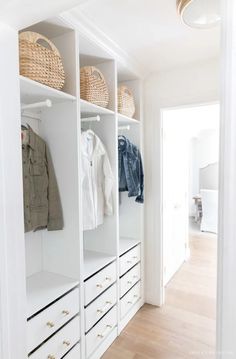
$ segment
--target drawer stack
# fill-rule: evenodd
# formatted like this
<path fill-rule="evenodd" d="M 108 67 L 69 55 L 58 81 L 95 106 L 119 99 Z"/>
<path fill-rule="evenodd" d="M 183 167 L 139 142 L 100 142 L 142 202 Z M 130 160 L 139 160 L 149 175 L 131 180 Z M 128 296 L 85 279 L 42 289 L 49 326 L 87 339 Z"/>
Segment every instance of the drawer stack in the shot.
<path fill-rule="evenodd" d="M 67 359 L 80 359 L 80 349 L 79 345 L 80 337 L 79 302 L 79 289 L 76 288 L 57 300 L 46 308 L 31 318 L 27 322 L 27 348 L 31 359 L 59 359 L 63 357 Z"/>
<path fill-rule="evenodd" d="M 120 294 L 119 292 L 120 298 L 120 319 L 122 320 L 128 313 L 133 306 L 138 302 L 141 297 L 141 245 L 137 243 L 137 245 L 120 256 Z"/>
<path fill-rule="evenodd" d="M 85 335 L 86 357 L 87 358 L 91 355 L 108 336 L 117 325 L 117 296 L 116 275 L 117 271 L 116 266 L 116 262 L 113 262 L 86 280 L 84 284 L 85 319 Z"/>

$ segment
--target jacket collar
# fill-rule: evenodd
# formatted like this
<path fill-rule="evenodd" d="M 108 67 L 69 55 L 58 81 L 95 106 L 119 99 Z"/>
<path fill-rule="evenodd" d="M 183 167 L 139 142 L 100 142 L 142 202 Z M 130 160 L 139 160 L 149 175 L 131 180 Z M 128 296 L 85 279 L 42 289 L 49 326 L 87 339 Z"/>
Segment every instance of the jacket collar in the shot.
<path fill-rule="evenodd" d="M 35 150 L 36 144 L 36 135 L 30 126 L 27 123 L 27 127 L 23 125 L 20 127 L 24 130 L 28 130 L 29 138 L 28 146 L 31 147 L 32 150 Z"/>
<path fill-rule="evenodd" d="M 82 134 L 82 151 L 84 156 L 88 157 L 93 158 L 94 156 L 103 155 L 105 154 L 105 150 L 103 145 L 101 141 L 97 135 L 91 130 L 87 130 L 89 131 L 84 131 Z M 92 140 L 92 144 L 93 146 L 91 156 L 87 151 L 87 143 L 90 138 Z"/>
<path fill-rule="evenodd" d="M 128 139 L 124 136 L 121 136 L 121 134 L 118 138 L 118 145 L 119 151 L 124 152 L 130 152 L 128 153 L 132 152 L 132 145 Z"/>

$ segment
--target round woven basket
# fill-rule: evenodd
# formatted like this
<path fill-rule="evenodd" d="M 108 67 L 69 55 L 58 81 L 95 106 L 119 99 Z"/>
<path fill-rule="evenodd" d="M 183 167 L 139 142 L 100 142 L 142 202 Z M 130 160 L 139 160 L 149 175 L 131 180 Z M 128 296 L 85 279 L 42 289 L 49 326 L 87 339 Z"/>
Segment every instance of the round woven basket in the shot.
<path fill-rule="evenodd" d="M 126 86 L 123 85 L 118 88 L 118 111 L 119 113 L 132 118 L 134 116 L 135 112 L 135 106 L 134 97 L 131 90 Z"/>
<path fill-rule="evenodd" d="M 59 90 L 63 88 L 65 81 L 65 73 L 63 67 L 62 60 L 60 54 L 58 50 L 52 42 L 44 36 L 34 32 L 26 31 L 19 34 L 19 47 L 20 69 L 20 74 L 33 80 Z"/>
<path fill-rule="evenodd" d="M 108 106 L 109 100 L 109 96 L 108 87 L 104 77 L 100 70 L 93 66 L 85 66 L 80 69 L 80 94 L 81 98 L 92 103 L 105 108 Z"/>

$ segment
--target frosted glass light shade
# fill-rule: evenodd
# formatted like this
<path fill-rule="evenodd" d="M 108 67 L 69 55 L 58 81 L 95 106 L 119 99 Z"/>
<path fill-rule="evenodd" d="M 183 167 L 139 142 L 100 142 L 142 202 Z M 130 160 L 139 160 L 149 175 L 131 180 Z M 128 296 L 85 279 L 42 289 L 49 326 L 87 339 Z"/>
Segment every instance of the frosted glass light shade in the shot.
<path fill-rule="evenodd" d="M 191 27 L 198 28 L 209 28 L 215 26 L 219 23 L 220 19 L 220 0 L 177 0 L 177 7 L 180 15 L 181 15 L 183 22 L 187 25 Z"/>

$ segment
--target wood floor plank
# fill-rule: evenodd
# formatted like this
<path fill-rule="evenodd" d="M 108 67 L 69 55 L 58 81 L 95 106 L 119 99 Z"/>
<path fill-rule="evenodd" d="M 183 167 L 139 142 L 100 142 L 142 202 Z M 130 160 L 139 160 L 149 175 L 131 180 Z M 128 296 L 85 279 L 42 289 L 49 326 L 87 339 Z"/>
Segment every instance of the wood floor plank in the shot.
<path fill-rule="evenodd" d="M 102 359 L 212 359 L 215 357 L 216 305 L 216 259 L 217 243 L 216 236 L 198 233 L 190 239 L 191 256 L 190 260 L 183 265 L 168 285 L 166 289 L 166 302 L 164 306 L 160 308 L 145 304 L 127 326 L 121 334 L 103 356 Z"/>

